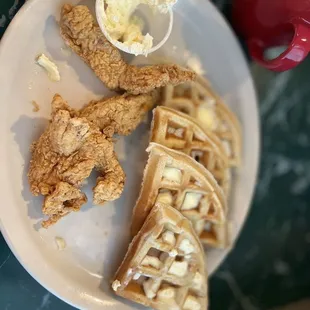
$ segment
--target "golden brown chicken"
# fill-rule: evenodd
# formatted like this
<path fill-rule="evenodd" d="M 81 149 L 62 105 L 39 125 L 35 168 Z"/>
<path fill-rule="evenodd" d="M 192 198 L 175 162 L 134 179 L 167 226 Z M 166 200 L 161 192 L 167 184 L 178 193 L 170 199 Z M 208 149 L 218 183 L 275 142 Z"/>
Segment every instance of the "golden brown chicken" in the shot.
<path fill-rule="evenodd" d="M 86 118 L 94 123 L 101 130 L 107 133 L 110 128 L 110 134 L 113 133 L 121 135 L 128 135 L 139 125 L 148 111 L 151 110 L 160 98 L 159 92 L 155 91 L 147 94 L 133 95 L 126 94 L 96 101 L 91 102 L 80 111 L 79 115 Z"/>
<path fill-rule="evenodd" d="M 36 196 L 40 194 L 46 196 L 43 206 L 43 213 L 50 218 L 41 225 L 47 227 L 55 223 L 62 217 L 73 211 L 78 211 L 87 200 L 86 196 L 79 189 L 85 179 L 90 175 L 91 171 L 95 168 L 101 173 L 93 190 L 94 194 L 94 204 L 102 204 L 107 201 L 111 201 L 119 198 L 123 190 L 125 178 L 125 175 L 118 161 L 115 153 L 113 147 L 112 137 L 104 134 L 93 123 L 82 117 L 77 116 L 77 112 L 71 109 L 60 95 L 55 95 L 52 102 L 52 118 L 49 125 L 38 141 L 33 144 L 32 151 L 32 158 L 28 175 L 31 192 Z"/>
<path fill-rule="evenodd" d="M 96 74 L 109 89 L 116 90 L 121 89 L 134 94 L 148 93 L 156 88 L 160 88 L 169 84 L 176 85 L 188 81 L 193 80 L 196 76 L 194 72 L 182 68 L 176 65 L 170 64 L 157 65 L 141 67 L 133 66 L 126 63 L 118 49 L 113 46 L 105 37 L 87 7 L 82 5 L 74 6 L 67 4 L 62 7 L 60 22 L 61 34 L 66 44 L 72 48 L 94 71 Z"/>
<path fill-rule="evenodd" d="M 79 211 L 81 207 L 87 200 L 86 196 L 79 189 L 94 168 L 98 170 L 101 174 L 94 189 L 94 204 L 100 204 L 117 199 L 123 191 L 125 176 L 114 152 L 112 138 L 113 134 L 128 135 L 139 125 L 145 115 L 156 103 L 159 97 L 158 91 L 147 94 L 114 96 L 110 98 L 91 102 L 79 111 L 72 109 L 63 99 L 60 95 L 55 95 L 52 102 L 51 122 L 38 141 L 32 145 L 32 158 L 28 175 L 31 191 L 36 196 L 40 194 L 46 196 L 43 206 L 43 213 L 49 216 L 48 220 L 43 222 L 43 227 L 47 227 L 55 223 L 62 217 L 73 211 Z"/>

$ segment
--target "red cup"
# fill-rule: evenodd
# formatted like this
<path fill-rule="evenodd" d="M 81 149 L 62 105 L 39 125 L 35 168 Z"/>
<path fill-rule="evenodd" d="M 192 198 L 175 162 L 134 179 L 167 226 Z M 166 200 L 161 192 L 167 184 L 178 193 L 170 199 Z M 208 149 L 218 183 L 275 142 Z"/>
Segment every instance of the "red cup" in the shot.
<path fill-rule="evenodd" d="M 276 71 L 284 71 L 293 68 L 303 61 L 310 51 L 310 0 L 234 0 L 233 5 L 233 23 L 235 28 L 246 40 L 251 57 L 260 64 L 269 69 Z M 284 52 L 274 59 L 267 59 L 265 56 L 265 51 L 271 47 L 287 46 Z"/>

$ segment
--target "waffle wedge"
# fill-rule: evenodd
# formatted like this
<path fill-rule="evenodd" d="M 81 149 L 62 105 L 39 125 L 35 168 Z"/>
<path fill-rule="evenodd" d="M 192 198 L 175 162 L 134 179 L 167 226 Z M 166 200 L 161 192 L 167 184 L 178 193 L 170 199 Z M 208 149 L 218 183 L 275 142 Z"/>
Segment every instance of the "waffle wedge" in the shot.
<path fill-rule="evenodd" d="M 203 310 L 207 309 L 207 276 L 203 249 L 199 240 L 191 225 L 190 221 L 183 216 L 175 209 L 167 205 L 158 204 L 153 207 L 144 224 L 130 245 L 126 255 L 114 278 L 112 287 L 116 294 L 125 298 L 155 309 L 165 310 L 180 309 Z"/>
<path fill-rule="evenodd" d="M 151 141 L 162 145 L 172 149 L 180 151 L 190 156 L 200 163 L 211 172 L 227 197 L 229 192 L 231 179 L 227 156 L 223 145 L 217 136 L 209 130 L 205 130 L 191 117 L 176 110 L 161 106 L 153 110 L 153 118 L 151 132 Z"/>
<path fill-rule="evenodd" d="M 164 88 L 163 105 L 180 111 L 196 119 L 204 129 L 211 130 L 220 138 L 226 151 L 229 161 L 231 167 L 239 166 L 241 161 L 241 146 L 242 142 L 241 132 L 241 128 L 238 120 L 234 114 L 223 101 L 220 97 L 211 87 L 208 81 L 201 77 L 197 77 L 195 81 L 176 86 L 168 86 Z"/>
<path fill-rule="evenodd" d="M 138 233 L 155 203 L 164 203 L 170 205 L 181 212 L 184 216 L 191 220 L 195 231 L 203 244 L 219 247 L 225 247 L 227 244 L 227 240 L 222 240 L 222 233 L 218 236 L 218 227 L 224 227 L 226 222 L 226 214 L 227 210 L 225 197 L 223 192 L 210 172 L 186 154 L 166 148 L 155 143 L 151 143 L 148 149 L 149 157 L 145 170 L 140 194 L 133 212 L 133 216 L 131 229 L 133 237 Z"/>

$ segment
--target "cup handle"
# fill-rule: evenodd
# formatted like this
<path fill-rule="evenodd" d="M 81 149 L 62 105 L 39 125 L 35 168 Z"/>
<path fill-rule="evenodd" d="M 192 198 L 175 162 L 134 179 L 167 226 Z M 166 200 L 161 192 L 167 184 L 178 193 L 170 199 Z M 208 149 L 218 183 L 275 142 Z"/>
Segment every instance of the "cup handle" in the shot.
<path fill-rule="evenodd" d="M 306 25 L 302 20 L 295 20 L 291 22 L 294 27 L 295 31 L 293 39 L 287 49 L 276 58 L 271 60 L 266 60 L 264 57 L 264 52 L 267 47 L 261 40 L 255 39 L 250 39 L 248 42 L 249 52 L 253 59 L 261 65 L 271 70 L 280 72 L 294 68 L 296 66 L 305 59 L 308 54 L 310 50 L 310 27 Z"/>

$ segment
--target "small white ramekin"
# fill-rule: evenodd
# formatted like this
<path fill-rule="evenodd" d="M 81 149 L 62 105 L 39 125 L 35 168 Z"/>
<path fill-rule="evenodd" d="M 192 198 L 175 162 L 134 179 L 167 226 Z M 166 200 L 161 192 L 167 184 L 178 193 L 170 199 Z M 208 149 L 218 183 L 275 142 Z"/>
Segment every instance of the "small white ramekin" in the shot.
<path fill-rule="evenodd" d="M 125 44 L 119 41 L 112 38 L 106 29 L 104 21 L 106 17 L 105 8 L 105 0 L 96 0 L 96 15 L 97 21 L 101 30 L 109 42 L 122 51 L 123 51 L 130 54 L 139 55 L 132 50 Z M 145 53 L 141 54 L 146 56 L 154 52 L 163 46 L 168 39 L 171 33 L 173 25 L 173 10 L 170 8 L 168 11 L 169 23 L 166 34 L 164 36 L 157 44 L 150 49 L 145 51 Z"/>

